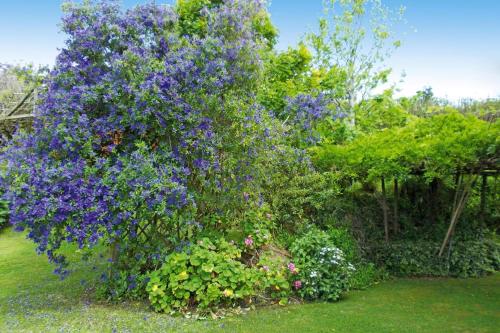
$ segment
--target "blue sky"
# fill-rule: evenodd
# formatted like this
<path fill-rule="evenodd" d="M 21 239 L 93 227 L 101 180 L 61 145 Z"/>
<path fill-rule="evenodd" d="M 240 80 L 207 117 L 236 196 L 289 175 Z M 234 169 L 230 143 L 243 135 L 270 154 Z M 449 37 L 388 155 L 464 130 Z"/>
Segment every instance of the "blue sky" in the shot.
<path fill-rule="evenodd" d="M 500 0 L 382 0 L 384 4 L 392 8 L 406 7 L 406 25 L 397 30 L 404 44 L 386 63 L 394 69 L 392 80 L 399 81 L 402 73 L 406 73 L 403 83 L 399 84 L 401 95 L 410 95 L 426 86 L 432 86 L 438 96 L 456 99 L 463 97 L 483 98 L 492 97 L 500 97 Z M 18 63 L 53 64 L 59 48 L 63 46 L 64 36 L 59 32 L 60 0 L 0 0 L 0 63 Z M 282 49 L 297 43 L 306 31 L 315 30 L 317 18 L 321 15 L 322 0 L 273 0 L 270 9 L 273 21 L 281 32 L 278 47 Z M 149 1 L 145 0 L 123 0 L 124 5 L 128 7 Z M 157 3 L 173 1 L 157 0 Z"/>

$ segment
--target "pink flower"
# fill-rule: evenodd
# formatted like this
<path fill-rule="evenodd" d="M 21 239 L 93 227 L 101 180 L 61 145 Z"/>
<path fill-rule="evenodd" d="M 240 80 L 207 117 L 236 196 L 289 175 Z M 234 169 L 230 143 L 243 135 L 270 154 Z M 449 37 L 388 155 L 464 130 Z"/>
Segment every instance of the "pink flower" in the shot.
<path fill-rule="evenodd" d="M 253 240 L 251 235 L 247 237 L 244 242 L 247 247 L 249 247 L 253 245 Z"/>
<path fill-rule="evenodd" d="M 293 284 L 295 288 L 296 289 L 300 289 L 302 286 L 302 282 L 300 280 L 296 280 L 296 282 L 295 280 Z"/>
<path fill-rule="evenodd" d="M 288 268 L 292 274 L 297 274 L 297 272 L 296 267 L 294 263 L 289 263 L 287 267 L 288 267 Z"/>
<path fill-rule="evenodd" d="M 262 267 L 264 271 L 267 271 L 265 272 L 269 271 L 269 267 L 266 265 Z"/>

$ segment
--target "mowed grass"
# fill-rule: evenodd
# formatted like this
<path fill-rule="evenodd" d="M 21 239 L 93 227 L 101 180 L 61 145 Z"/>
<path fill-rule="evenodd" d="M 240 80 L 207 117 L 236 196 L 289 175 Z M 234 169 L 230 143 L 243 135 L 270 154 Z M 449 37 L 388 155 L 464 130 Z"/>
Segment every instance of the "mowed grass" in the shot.
<path fill-rule="evenodd" d="M 265 332 L 500 332 L 500 274 L 478 279 L 403 279 L 384 282 L 367 290 L 350 292 L 342 301 L 335 303 L 318 303 L 280 307 L 261 308 L 246 315 L 229 317 L 219 320 L 198 321 L 156 314 L 149 309 L 146 303 L 107 304 L 96 301 L 82 281 L 96 281 L 99 266 L 93 271 L 93 262 L 77 266 L 74 272 L 62 282 L 52 273 L 53 267 L 48 264 L 45 256 L 36 255 L 33 244 L 25 239 L 24 235 L 8 230 L 0 234 L 0 332 L 250 332 L 254 333 Z M 68 254 L 75 255 L 75 251 L 67 248 Z"/>

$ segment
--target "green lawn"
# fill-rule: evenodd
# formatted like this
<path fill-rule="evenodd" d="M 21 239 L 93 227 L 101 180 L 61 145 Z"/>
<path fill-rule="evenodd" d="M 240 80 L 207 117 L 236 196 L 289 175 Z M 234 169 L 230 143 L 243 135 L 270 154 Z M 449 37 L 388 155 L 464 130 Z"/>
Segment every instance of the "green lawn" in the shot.
<path fill-rule="evenodd" d="M 23 235 L 8 230 L 0 234 L 0 332 L 225 332 L 447 332 L 498 332 L 500 325 L 500 274 L 480 279 L 459 280 L 455 279 L 408 279 L 388 281 L 367 290 L 351 292 L 342 302 L 328 304 L 320 303 L 280 307 L 262 308 L 247 315 L 231 317 L 221 320 L 195 321 L 156 314 L 150 311 L 146 304 L 139 303 L 118 305 L 98 304 L 81 284 L 81 280 L 91 280 L 96 273 L 92 269 L 92 263 L 80 266 L 68 279 L 61 281 L 52 274 L 52 268 L 44 256 L 37 256 L 31 243 L 25 240 Z"/>

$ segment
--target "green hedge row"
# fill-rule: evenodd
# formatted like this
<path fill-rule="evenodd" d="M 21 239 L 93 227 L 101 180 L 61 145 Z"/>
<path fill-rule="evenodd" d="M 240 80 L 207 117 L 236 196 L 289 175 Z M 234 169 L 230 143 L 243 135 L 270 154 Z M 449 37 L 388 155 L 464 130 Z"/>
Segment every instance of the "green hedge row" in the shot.
<path fill-rule="evenodd" d="M 373 259 L 379 266 L 384 268 L 391 274 L 397 276 L 429 276 L 444 277 L 448 276 L 465 278 L 466 277 L 477 277 L 500 270 L 500 245 L 491 239 L 483 239 L 485 240 L 454 241 L 450 250 L 448 247 L 442 257 L 438 257 L 439 243 L 426 241 L 416 241 L 394 242 L 372 250 Z"/>

